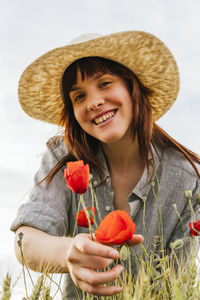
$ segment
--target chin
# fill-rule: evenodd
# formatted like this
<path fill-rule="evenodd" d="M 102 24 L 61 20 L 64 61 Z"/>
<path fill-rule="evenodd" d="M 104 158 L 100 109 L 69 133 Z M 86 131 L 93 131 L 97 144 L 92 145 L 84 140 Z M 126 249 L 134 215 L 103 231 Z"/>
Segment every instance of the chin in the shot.
<path fill-rule="evenodd" d="M 107 144 L 109 144 L 114 143 L 118 141 L 123 137 L 119 136 L 111 136 L 113 137 L 109 137 L 100 139 L 101 142 Z"/>

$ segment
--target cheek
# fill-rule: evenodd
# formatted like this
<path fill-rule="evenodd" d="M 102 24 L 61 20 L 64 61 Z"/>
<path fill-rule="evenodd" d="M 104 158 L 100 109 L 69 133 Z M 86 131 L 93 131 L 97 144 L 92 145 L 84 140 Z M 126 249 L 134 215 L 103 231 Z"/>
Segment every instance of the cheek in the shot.
<path fill-rule="evenodd" d="M 74 115 L 77 121 L 79 122 L 80 116 L 80 110 L 76 108 L 73 108 L 74 112 Z"/>
<path fill-rule="evenodd" d="M 84 121 L 84 114 L 82 109 L 80 108 L 75 108 L 74 111 L 74 115 L 76 119 L 80 126 L 82 126 L 82 124 Z"/>

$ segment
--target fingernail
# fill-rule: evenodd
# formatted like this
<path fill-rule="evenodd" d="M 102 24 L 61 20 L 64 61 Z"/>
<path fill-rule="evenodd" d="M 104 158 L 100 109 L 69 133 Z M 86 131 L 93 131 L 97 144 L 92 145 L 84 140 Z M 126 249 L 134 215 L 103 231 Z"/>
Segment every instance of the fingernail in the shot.
<path fill-rule="evenodd" d="M 120 287 L 115 287 L 114 289 L 116 293 L 118 293 L 122 291 L 122 288 Z"/>
<path fill-rule="evenodd" d="M 113 257 L 118 257 L 119 256 L 119 252 L 116 250 L 111 250 L 110 252 L 110 256 Z"/>
<path fill-rule="evenodd" d="M 123 270 L 123 267 L 120 265 L 116 267 L 117 270 L 120 274 Z"/>

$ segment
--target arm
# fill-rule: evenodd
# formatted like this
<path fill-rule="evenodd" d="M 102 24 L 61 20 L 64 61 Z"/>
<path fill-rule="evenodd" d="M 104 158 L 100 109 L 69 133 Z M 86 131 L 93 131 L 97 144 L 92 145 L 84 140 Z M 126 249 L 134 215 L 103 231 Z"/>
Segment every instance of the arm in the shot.
<path fill-rule="evenodd" d="M 29 201 L 20 207 L 17 217 L 13 223 L 11 229 L 16 232 L 15 245 L 15 249 L 17 258 L 21 263 L 21 253 L 17 242 L 19 233 L 23 232 L 22 246 L 23 254 L 27 267 L 37 271 L 59 272 L 63 273 L 69 272 L 72 279 L 77 287 L 87 292 L 99 295 L 112 295 L 118 292 L 117 287 L 111 287 L 102 286 L 102 284 L 110 282 L 116 279 L 121 271 L 116 267 L 106 272 L 96 272 L 95 269 L 102 269 L 108 266 L 115 259 L 120 255 L 116 251 L 113 255 L 110 251 L 115 249 L 91 240 L 89 234 L 79 234 L 74 238 L 62 236 L 68 235 L 68 217 L 70 212 L 72 193 L 67 187 L 63 174 L 63 170 L 57 172 L 47 189 L 45 182 L 38 184 L 49 172 L 55 165 L 60 158 L 62 152 L 58 145 L 56 149 L 50 147 L 43 157 L 41 166 L 35 177 L 35 185 L 30 194 Z M 133 241 L 131 240 L 132 245 L 142 242 L 141 238 L 137 239 L 134 235 Z"/>
<path fill-rule="evenodd" d="M 22 246 L 23 254 L 26 266 L 36 271 L 43 271 L 47 270 L 53 272 L 69 272 L 76 286 L 89 293 L 105 296 L 113 295 L 121 291 L 121 287 L 115 286 L 104 286 L 103 284 L 114 281 L 118 277 L 122 270 L 121 266 L 118 265 L 108 271 L 102 272 L 95 271 L 95 269 L 102 269 L 106 267 L 119 257 L 118 251 L 109 246 L 91 240 L 90 235 L 86 234 L 78 234 L 75 238 L 67 237 L 62 237 L 52 236 L 32 227 L 22 226 L 16 231 L 15 248 L 16 256 L 20 262 L 22 261 L 19 247 L 17 242 L 18 240 L 18 235 L 21 231 L 24 235 L 22 241 Z M 131 241 L 130 240 L 131 245 L 136 245 L 142 242 L 143 238 L 139 235 L 134 235 Z"/>
<path fill-rule="evenodd" d="M 26 226 L 20 226 L 16 232 L 15 237 L 15 253 L 17 258 L 20 263 L 22 263 L 22 258 L 20 248 L 17 242 L 19 239 L 18 235 L 22 232 L 23 233 L 22 244 L 22 251 L 26 266 L 31 269 L 38 272 L 44 272 L 46 271 L 54 273 L 61 273 L 68 272 L 66 261 L 65 257 L 66 257 L 67 248 L 70 242 L 71 238 L 55 236 L 50 235 L 42 231 L 32 227 Z"/>

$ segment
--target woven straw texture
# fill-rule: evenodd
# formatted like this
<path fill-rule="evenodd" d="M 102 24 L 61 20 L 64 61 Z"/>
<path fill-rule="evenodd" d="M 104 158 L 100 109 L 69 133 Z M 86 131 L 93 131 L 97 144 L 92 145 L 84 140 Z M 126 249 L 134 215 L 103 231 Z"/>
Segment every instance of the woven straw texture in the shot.
<path fill-rule="evenodd" d="M 27 67 L 20 78 L 18 92 L 20 104 L 25 112 L 32 117 L 49 123 L 58 124 L 60 119 L 63 103 L 60 91 L 60 84 L 62 76 L 65 70 L 71 63 L 80 58 L 90 56 L 98 56 L 110 59 L 118 62 L 126 66 L 136 74 L 142 83 L 153 91 L 152 95 L 149 99 L 152 107 L 154 121 L 158 120 L 161 116 L 167 112 L 177 98 L 179 87 L 179 71 L 175 59 L 170 51 L 163 42 L 153 35 L 145 32 L 137 31 L 127 31 L 125 32 L 117 33 L 92 39 L 82 42 L 75 42 L 48 52 L 40 57 Z"/>

